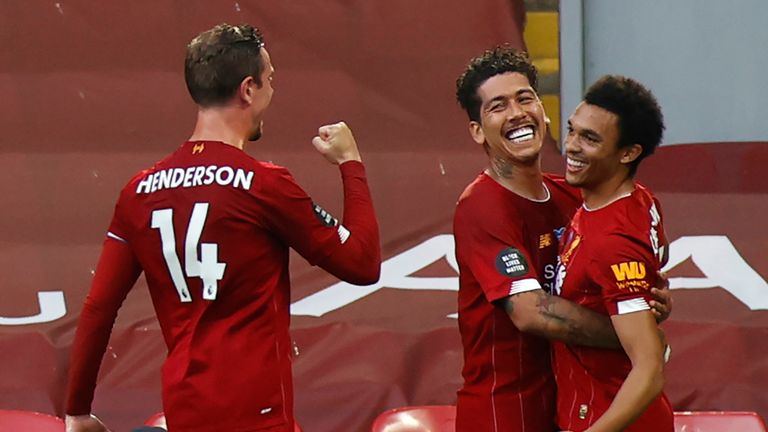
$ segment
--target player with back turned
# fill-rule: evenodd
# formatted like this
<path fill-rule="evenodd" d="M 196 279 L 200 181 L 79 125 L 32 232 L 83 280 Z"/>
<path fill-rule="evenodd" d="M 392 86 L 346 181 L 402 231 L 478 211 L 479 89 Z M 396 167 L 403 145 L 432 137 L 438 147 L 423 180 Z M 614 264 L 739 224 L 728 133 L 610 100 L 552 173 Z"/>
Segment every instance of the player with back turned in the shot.
<path fill-rule="evenodd" d="M 312 143 L 329 162 L 339 165 L 344 191 L 344 221 L 338 221 L 313 202 L 284 168 L 256 160 L 243 151 L 244 145 L 261 137 L 264 114 L 271 101 L 274 69 L 260 32 L 252 26 L 221 24 L 196 36 L 187 47 L 184 76 L 191 95 L 198 106 L 197 122 L 191 137 L 169 156 L 135 176 L 121 191 L 92 285 L 81 314 L 72 353 L 66 413 L 67 430 L 73 432 L 108 430 L 90 411 L 99 368 L 119 306 L 143 271 L 169 353 L 162 369 L 163 407 L 170 431 L 293 431 L 294 425 L 289 322 L 290 285 L 288 269 L 289 247 L 294 249 L 310 262 L 351 283 L 370 284 L 378 280 L 381 263 L 378 228 L 364 170 L 355 140 L 344 122 L 321 127 Z"/>

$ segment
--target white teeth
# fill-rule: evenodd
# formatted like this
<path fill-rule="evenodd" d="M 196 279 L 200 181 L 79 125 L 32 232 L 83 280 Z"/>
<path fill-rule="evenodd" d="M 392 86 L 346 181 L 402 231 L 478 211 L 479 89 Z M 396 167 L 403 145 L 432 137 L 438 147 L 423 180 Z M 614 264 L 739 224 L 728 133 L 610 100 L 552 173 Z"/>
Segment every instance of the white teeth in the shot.
<path fill-rule="evenodd" d="M 515 129 L 511 131 L 506 134 L 506 138 L 510 140 L 515 143 L 518 143 L 529 140 L 533 138 L 534 132 L 532 127 L 520 127 L 522 128 Z"/>
<path fill-rule="evenodd" d="M 586 166 L 586 163 L 569 158 L 567 158 L 567 163 L 568 165 L 576 168 L 580 168 Z"/>

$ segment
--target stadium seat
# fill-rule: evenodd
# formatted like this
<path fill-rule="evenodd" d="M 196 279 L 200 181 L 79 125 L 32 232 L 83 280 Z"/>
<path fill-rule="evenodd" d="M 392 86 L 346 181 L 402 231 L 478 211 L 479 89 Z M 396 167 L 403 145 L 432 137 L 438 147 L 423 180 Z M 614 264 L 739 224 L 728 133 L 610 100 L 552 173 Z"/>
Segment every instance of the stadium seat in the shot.
<path fill-rule="evenodd" d="M 51 415 L 30 411 L 8 410 L 0 410 L 0 431 L 14 431 L 37 432 L 65 432 L 65 424 L 63 420 L 57 417 Z"/>
<path fill-rule="evenodd" d="M 760 416 L 753 412 L 706 411 L 699 412 L 675 412 L 674 416 L 675 432 L 766 432 L 766 426 Z"/>
<path fill-rule="evenodd" d="M 372 432 L 455 432 L 456 406 L 413 406 L 393 409 L 386 411 L 378 416 L 374 421 L 372 428 Z"/>
<path fill-rule="evenodd" d="M 167 428 L 165 416 L 163 412 L 160 412 L 153 415 L 145 421 L 145 426 L 159 427 L 163 428 Z M 294 429 L 295 432 L 304 432 L 296 422 Z"/>

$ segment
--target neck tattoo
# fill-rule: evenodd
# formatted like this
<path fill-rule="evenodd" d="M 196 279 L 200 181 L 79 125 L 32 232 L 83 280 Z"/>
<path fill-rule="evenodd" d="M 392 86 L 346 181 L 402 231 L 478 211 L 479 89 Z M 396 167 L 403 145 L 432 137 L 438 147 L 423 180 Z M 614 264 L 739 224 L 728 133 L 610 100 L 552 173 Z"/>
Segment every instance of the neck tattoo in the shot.
<path fill-rule="evenodd" d="M 505 160 L 499 158 L 495 158 L 490 165 L 491 169 L 496 176 L 500 178 L 508 179 L 512 177 L 512 173 L 513 169 L 512 165 Z"/>

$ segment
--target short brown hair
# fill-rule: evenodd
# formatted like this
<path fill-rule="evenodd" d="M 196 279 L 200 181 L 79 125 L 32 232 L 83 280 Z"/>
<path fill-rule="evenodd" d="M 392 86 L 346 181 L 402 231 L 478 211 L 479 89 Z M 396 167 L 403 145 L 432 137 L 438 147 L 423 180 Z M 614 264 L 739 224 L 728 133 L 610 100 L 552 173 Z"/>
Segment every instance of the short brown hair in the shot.
<path fill-rule="evenodd" d="M 234 26 L 222 23 L 198 35 L 187 46 L 185 61 L 185 79 L 188 90 L 193 100 L 200 106 L 209 106 L 221 104 L 232 98 L 243 79 L 251 75 L 260 87 L 264 65 L 260 50 L 264 45 L 263 37 L 259 30 L 248 24 Z"/>

